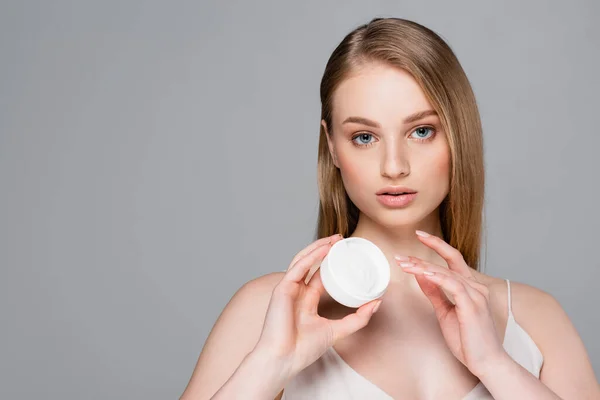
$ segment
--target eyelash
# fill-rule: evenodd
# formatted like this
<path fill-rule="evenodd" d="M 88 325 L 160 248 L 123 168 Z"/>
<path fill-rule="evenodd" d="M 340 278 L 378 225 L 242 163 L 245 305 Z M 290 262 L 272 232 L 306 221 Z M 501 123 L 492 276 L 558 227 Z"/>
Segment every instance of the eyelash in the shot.
<path fill-rule="evenodd" d="M 414 132 L 419 129 L 424 129 L 422 128 L 428 129 L 433 133 L 430 137 L 422 139 L 416 138 L 415 140 L 419 141 L 420 142 L 426 142 L 432 140 L 435 136 L 437 132 L 436 131 L 434 127 L 428 126 L 422 126 L 415 128 L 416 129 L 412 131 Z M 357 147 L 362 148 L 366 148 L 371 146 L 375 143 L 373 142 L 366 144 L 359 144 L 355 142 L 355 139 L 363 135 L 366 135 L 373 136 L 371 133 L 363 132 L 360 133 L 352 137 L 351 142 Z"/>

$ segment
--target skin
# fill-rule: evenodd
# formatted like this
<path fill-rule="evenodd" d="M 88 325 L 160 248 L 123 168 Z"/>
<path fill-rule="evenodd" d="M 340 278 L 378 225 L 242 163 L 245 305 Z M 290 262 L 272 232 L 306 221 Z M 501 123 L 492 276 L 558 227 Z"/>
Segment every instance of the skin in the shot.
<path fill-rule="evenodd" d="M 369 64 L 342 83 L 334 94 L 332 127 L 323 125 L 327 133 L 329 149 L 350 197 L 360 210 L 358 225 L 353 235 L 370 239 L 382 249 L 391 265 L 391 282 L 374 315 L 374 301 L 358 309 L 349 309 L 334 301 L 323 289 L 318 271 L 312 275 L 308 270 L 325 256 L 335 238 L 320 239 L 296 255 L 286 272 L 268 274 L 246 283 L 232 298 L 211 330 L 182 399 L 229 399 L 243 393 L 249 398 L 281 398 L 281 390 L 288 378 L 320 355 L 333 339 L 333 348 L 352 369 L 393 398 L 436 399 L 461 399 L 481 381 L 496 399 L 600 399 L 600 391 L 586 351 L 577 332 L 562 308 L 551 295 L 533 287 L 511 281 L 513 314 L 516 320 L 531 337 L 545 357 L 539 380 L 508 357 L 502 346 L 507 322 L 507 286 L 504 280 L 479 273 L 468 266 L 458 251 L 443 241 L 438 210 L 449 189 L 450 156 L 447 138 L 436 115 L 409 123 L 402 123 L 408 115 L 433 108 L 409 73 L 385 65 Z M 415 201 L 403 209 L 388 209 L 377 201 L 376 192 L 389 184 L 406 186 L 418 192 Z M 378 128 L 356 123 L 342 124 L 349 116 L 363 117 L 379 123 Z M 427 232 L 426 237 L 417 235 L 417 230 Z M 256 371 L 261 371 L 261 380 L 256 380 Z"/>
<path fill-rule="evenodd" d="M 598 387 L 588 357 L 577 333 L 559 305 L 550 295 L 530 286 L 513 283 L 513 312 L 517 320 L 532 337 L 546 358 L 539 381 L 508 356 L 502 347 L 507 321 L 507 289 L 505 281 L 476 271 L 465 264 L 461 254 L 443 241 L 438 210 L 449 189 L 450 157 L 447 138 L 438 117 L 434 115 L 406 124 L 403 120 L 414 113 L 433 109 L 420 87 L 409 73 L 386 65 L 370 64 L 342 83 L 334 95 L 332 128 L 323 121 L 333 162 L 339 168 L 348 195 L 360 210 L 358 225 L 352 236 L 364 237 L 376 243 L 385 253 L 392 266 L 391 282 L 379 309 L 366 327 L 336 344 L 334 348 L 353 369 L 394 398 L 462 398 L 481 380 L 496 399 L 509 398 L 525 387 L 527 398 L 596 398 Z M 419 192 L 414 202 L 402 209 L 386 208 L 377 201 L 375 193 L 387 185 L 408 187 Z M 344 316 L 344 309 L 324 294 L 321 312 L 326 316 Z M 563 337 L 548 329 L 550 318 L 559 318 L 568 328 L 562 329 Z M 381 126 L 374 127 L 359 123 L 343 123 L 349 116 L 360 116 L 376 122 Z M 526 309 L 537 302 L 544 310 L 543 317 Z M 572 354 L 557 350 L 565 341 L 572 346 Z M 512 371 L 497 376 L 492 371 Z M 416 234 L 417 230 L 429 233 L 424 237 Z"/>
<path fill-rule="evenodd" d="M 414 79 L 404 71 L 381 65 L 368 65 L 340 85 L 334 95 L 333 125 L 330 129 L 321 121 L 327 133 L 329 149 L 335 164 L 339 169 L 348 195 L 361 211 L 357 227 L 352 236 L 364 237 L 376 243 L 383 251 L 391 265 L 397 265 L 394 255 L 414 256 L 424 261 L 447 267 L 447 262 L 433 249 L 423 244 L 414 231 L 421 230 L 442 237 L 438 207 L 449 191 L 450 155 L 447 138 L 436 114 L 407 124 L 402 121 L 411 114 L 434 109 Z M 422 398 L 426 394 L 444 393 L 447 398 L 461 398 L 480 381 L 449 350 L 439 329 L 435 315 L 414 276 L 398 268 L 392 268 L 390 285 L 380 308 L 367 327 L 337 344 L 334 348 L 356 371 L 394 397 Z M 378 202 L 376 192 L 387 185 L 408 187 L 418 192 L 416 200 L 406 208 L 398 209 L 387 208 Z M 343 309 L 324 295 L 322 313 L 343 316 Z M 360 116 L 379 123 L 379 128 L 357 123 L 341 123 L 351 116 Z M 500 335 L 503 327 L 501 322 L 496 330 Z M 489 283 L 505 282 L 488 278 Z M 426 385 L 421 376 L 430 376 Z M 389 369 L 399 373 L 388 374 Z M 475 272 L 481 280 L 486 278 Z"/>
<path fill-rule="evenodd" d="M 360 211 L 358 225 L 352 236 L 364 237 L 375 242 L 393 262 L 393 254 L 416 256 L 428 261 L 443 263 L 443 259 L 433 250 L 423 245 L 416 237 L 415 230 L 419 229 L 438 236 L 442 235 L 438 207 L 449 191 L 450 155 L 447 139 L 437 116 L 429 116 L 406 125 L 403 120 L 414 113 L 433 109 L 418 85 L 408 73 L 384 66 L 367 66 L 354 76 L 344 81 L 337 89 L 333 101 L 334 106 L 332 133 L 322 121 L 327 133 L 329 148 L 335 164 L 339 169 L 348 195 Z M 418 192 L 416 201 L 405 209 L 386 208 L 378 202 L 375 193 L 388 185 L 408 187 Z M 395 268 L 392 272 L 392 279 L 396 286 L 414 286 L 413 279 Z M 375 128 L 357 123 L 341 123 L 349 116 L 360 116 L 377 122 L 382 128 Z"/>

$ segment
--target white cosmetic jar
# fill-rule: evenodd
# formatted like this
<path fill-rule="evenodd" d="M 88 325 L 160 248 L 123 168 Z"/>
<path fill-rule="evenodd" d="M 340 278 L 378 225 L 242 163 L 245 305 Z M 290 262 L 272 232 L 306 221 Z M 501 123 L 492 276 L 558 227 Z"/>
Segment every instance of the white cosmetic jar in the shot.
<path fill-rule="evenodd" d="M 358 237 L 351 237 L 338 241 L 333 245 L 320 265 L 320 273 L 322 282 L 325 289 L 334 300 L 341 304 L 351 308 L 357 308 L 366 303 L 382 296 L 387 289 L 390 279 L 390 265 L 382 250 L 369 240 Z"/>

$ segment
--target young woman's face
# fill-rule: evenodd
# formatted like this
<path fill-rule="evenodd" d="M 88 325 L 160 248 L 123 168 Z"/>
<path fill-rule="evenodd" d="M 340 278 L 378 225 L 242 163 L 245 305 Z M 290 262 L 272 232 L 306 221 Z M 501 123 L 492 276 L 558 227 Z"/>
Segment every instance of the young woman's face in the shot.
<path fill-rule="evenodd" d="M 328 142 L 335 164 L 340 170 L 345 188 L 350 198 L 363 214 L 382 225 L 389 226 L 414 225 L 427 218 L 436 217 L 437 209 L 449 191 L 450 168 L 450 154 L 447 139 L 436 113 L 415 118 L 417 114 L 429 111 L 433 112 L 433 108 L 412 76 L 404 70 L 380 64 L 371 64 L 357 74 L 346 80 L 337 88 L 333 98 L 333 119 Z M 385 205 L 378 200 L 377 192 L 388 186 L 403 186 L 417 192 L 415 199 L 407 205 L 399 208 Z"/>

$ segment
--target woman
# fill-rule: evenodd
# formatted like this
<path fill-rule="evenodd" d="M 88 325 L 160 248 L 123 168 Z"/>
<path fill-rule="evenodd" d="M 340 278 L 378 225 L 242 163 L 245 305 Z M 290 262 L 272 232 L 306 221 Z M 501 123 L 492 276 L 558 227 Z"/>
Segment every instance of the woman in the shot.
<path fill-rule="evenodd" d="M 581 339 L 559 304 L 548 294 L 530 286 L 488 276 L 479 271 L 484 185 L 482 130 L 475 98 L 465 73 L 448 45 L 434 32 L 414 22 L 393 18 L 377 18 L 348 34 L 329 59 L 321 84 L 322 114 L 318 166 L 320 202 L 317 240 L 297 254 L 285 273 L 273 273 L 248 282 L 231 299 L 211 331 L 182 399 L 441 399 L 600 399 L 600 390 Z M 391 281 L 385 296 L 353 310 L 334 302 L 322 287 L 318 265 L 341 235 L 368 238 L 382 249 L 392 266 Z"/>

